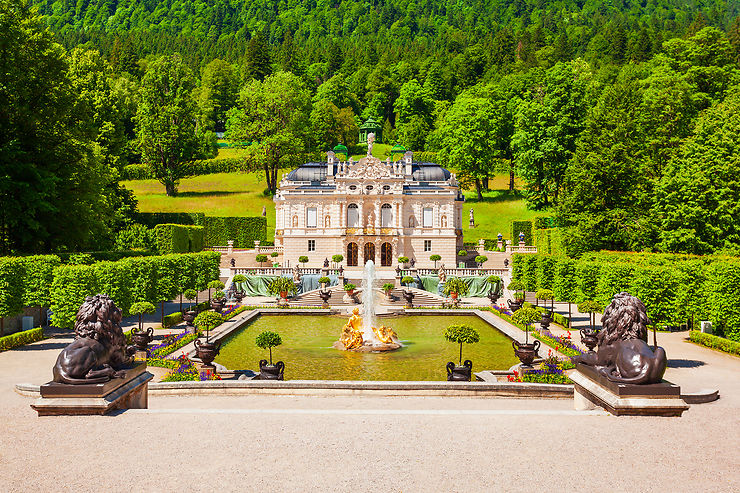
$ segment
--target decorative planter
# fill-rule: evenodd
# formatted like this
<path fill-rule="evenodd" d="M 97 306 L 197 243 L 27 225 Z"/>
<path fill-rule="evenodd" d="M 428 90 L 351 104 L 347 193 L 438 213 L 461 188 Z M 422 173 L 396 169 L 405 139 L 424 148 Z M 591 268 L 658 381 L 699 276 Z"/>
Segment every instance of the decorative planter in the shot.
<path fill-rule="evenodd" d="M 194 343 L 197 357 L 202 361 L 204 367 L 216 368 L 211 364 L 220 351 L 221 343 L 217 344 L 207 341 L 204 342 L 200 339 L 196 339 Z"/>
<path fill-rule="evenodd" d="M 542 315 L 542 317 L 540 323 L 542 329 L 547 329 L 552 321 L 551 315 L 550 312 L 545 311 Z"/>
<path fill-rule="evenodd" d="M 331 297 L 331 291 L 327 290 L 320 290 L 318 294 L 322 301 L 322 307 L 324 308 L 328 308 L 329 306 L 328 302 Z"/>
<path fill-rule="evenodd" d="M 599 332 L 598 330 L 589 328 L 585 328 L 580 330 L 581 337 L 581 341 L 589 350 L 589 352 L 594 352 L 594 347 L 598 346 L 598 340 L 597 336 Z"/>
<path fill-rule="evenodd" d="M 465 360 L 462 366 L 455 365 L 455 362 L 448 362 L 446 366 L 447 374 L 447 381 L 470 381 L 472 374 L 472 360 Z"/>
<path fill-rule="evenodd" d="M 492 306 L 496 305 L 497 302 L 500 296 L 497 292 L 491 292 L 486 296 L 488 297 L 490 301 Z"/>
<path fill-rule="evenodd" d="M 540 346 L 540 340 L 536 340 L 532 343 L 521 343 L 521 344 L 516 341 L 512 341 L 512 345 L 514 349 L 515 356 L 519 358 L 523 366 L 531 366 L 531 365 L 537 354 L 537 350 L 538 350 Z"/>
<path fill-rule="evenodd" d="M 345 291 L 348 297 L 353 297 L 355 293 L 355 290 L 353 289 L 349 290 L 347 290 Z"/>
<path fill-rule="evenodd" d="M 457 300 L 459 294 L 456 292 L 451 292 L 450 294 L 450 298 L 453 300 Z"/>
<path fill-rule="evenodd" d="M 507 300 L 507 303 L 511 311 L 514 312 L 521 308 L 523 304 L 523 300 Z"/>
<path fill-rule="evenodd" d="M 186 311 L 183 315 L 183 319 L 188 327 L 193 327 L 193 323 L 195 318 L 197 314 L 197 312 L 193 311 Z"/>
<path fill-rule="evenodd" d="M 211 308 L 218 313 L 221 313 L 223 309 L 224 304 L 222 300 L 221 302 L 214 300 L 213 299 L 210 303 Z"/>
<path fill-rule="evenodd" d="M 148 351 L 148 345 L 153 339 L 154 330 L 151 327 L 146 330 L 133 329 L 132 334 L 132 341 L 139 351 Z"/>
<path fill-rule="evenodd" d="M 267 360 L 264 359 L 259 361 L 260 371 L 259 380 L 284 380 L 284 373 L 285 364 L 281 361 L 276 362 L 274 365 L 270 365 Z"/>
<path fill-rule="evenodd" d="M 403 296 L 406 301 L 406 307 L 410 308 L 413 307 L 413 300 L 414 296 L 415 296 L 413 292 L 406 290 L 403 291 Z"/>
<path fill-rule="evenodd" d="M 241 302 L 245 296 L 245 293 L 242 291 L 238 291 L 234 293 L 234 297 L 237 301 L 237 302 L 241 303 Z"/>

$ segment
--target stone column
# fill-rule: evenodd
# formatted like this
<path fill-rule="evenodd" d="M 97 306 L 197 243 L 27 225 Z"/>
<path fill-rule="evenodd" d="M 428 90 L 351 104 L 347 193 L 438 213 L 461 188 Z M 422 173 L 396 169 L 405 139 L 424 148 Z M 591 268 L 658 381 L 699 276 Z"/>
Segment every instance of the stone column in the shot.
<path fill-rule="evenodd" d="M 227 240 L 227 255 L 231 255 L 233 252 L 233 248 L 234 240 Z"/>

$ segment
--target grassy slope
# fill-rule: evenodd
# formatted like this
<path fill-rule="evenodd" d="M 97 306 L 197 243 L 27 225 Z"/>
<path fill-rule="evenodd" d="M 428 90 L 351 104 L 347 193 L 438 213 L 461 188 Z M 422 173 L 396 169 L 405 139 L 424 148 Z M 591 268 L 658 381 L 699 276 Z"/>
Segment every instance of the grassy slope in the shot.
<path fill-rule="evenodd" d="M 139 202 L 139 210 L 143 212 L 202 212 L 212 216 L 259 216 L 264 205 L 267 209 L 268 237 L 273 238 L 275 225 L 274 203 L 271 198 L 261 194 L 265 188 L 264 180 L 260 173 L 220 173 L 181 180 L 178 196 L 173 198 L 165 195 L 163 186 L 155 180 L 126 181 L 121 183 L 134 192 Z M 508 239 L 511 221 L 531 219 L 544 212 L 528 210 L 521 196 L 508 193 L 508 175 L 502 174 L 490 179 L 491 192 L 485 192 L 483 201 L 478 201 L 474 191 L 465 191 L 466 200 L 463 213 L 464 237 L 466 242 L 473 242 L 481 238 L 495 238 L 499 231 Z M 374 144 L 373 155 L 384 160 L 391 146 L 383 144 Z M 218 157 L 238 157 L 240 151 L 236 149 L 221 149 Z M 469 209 L 474 208 L 476 228 L 468 229 Z"/>

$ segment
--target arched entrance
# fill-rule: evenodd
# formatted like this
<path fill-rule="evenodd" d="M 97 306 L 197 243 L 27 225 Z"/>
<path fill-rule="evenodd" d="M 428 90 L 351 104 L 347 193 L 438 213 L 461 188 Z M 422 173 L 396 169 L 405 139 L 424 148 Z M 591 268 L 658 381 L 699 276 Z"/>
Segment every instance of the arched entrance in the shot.
<path fill-rule="evenodd" d="M 381 265 L 386 267 L 391 266 L 393 262 L 392 257 L 392 244 L 386 242 L 381 245 Z"/>
<path fill-rule="evenodd" d="M 358 266 L 358 245 L 352 242 L 347 245 L 347 266 Z"/>
<path fill-rule="evenodd" d="M 371 260 L 375 263 L 375 247 L 374 243 L 366 243 L 364 247 L 364 263 L 367 263 L 367 261 Z"/>

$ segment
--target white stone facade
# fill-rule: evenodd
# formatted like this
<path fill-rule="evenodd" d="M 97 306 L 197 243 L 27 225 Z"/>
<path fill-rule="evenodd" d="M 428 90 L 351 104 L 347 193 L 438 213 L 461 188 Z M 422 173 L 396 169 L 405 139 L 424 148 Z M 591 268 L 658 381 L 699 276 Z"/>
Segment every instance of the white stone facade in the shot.
<path fill-rule="evenodd" d="M 309 258 L 308 266 L 319 266 L 336 254 L 344 255 L 343 265 L 347 268 L 363 266 L 366 260 L 373 259 L 378 268 L 395 268 L 399 255 L 414 258 L 419 267 L 434 266 L 428 257 L 437 253 L 447 266 L 455 265 L 457 252 L 462 246 L 462 210 L 463 198 L 454 175 L 434 163 L 414 163 L 410 151 L 398 162 L 382 161 L 370 155 L 355 162 L 338 162 L 330 151 L 326 163 L 307 163 L 284 177 L 274 198 L 276 206 L 276 244 L 284 247 L 283 260 L 285 265 L 294 266 L 303 255 Z"/>

